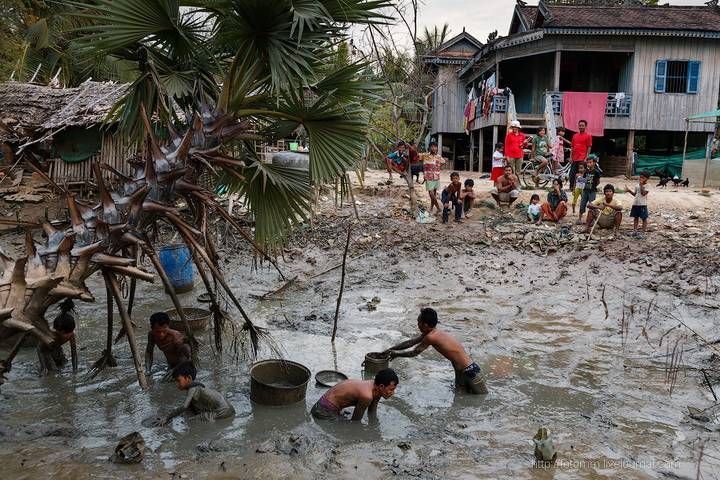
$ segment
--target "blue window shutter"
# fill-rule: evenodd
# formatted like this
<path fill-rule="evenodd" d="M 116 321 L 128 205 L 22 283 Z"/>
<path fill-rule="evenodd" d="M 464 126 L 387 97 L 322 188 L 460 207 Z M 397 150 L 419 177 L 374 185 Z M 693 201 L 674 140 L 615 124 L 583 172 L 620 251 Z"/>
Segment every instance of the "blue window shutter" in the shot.
<path fill-rule="evenodd" d="M 656 63 L 655 88 L 655 93 L 664 93 L 666 88 L 667 62 L 666 60 L 657 60 Z"/>
<path fill-rule="evenodd" d="M 700 69 L 701 61 L 689 61 L 688 64 L 688 70 L 687 93 L 697 94 L 699 89 Z"/>

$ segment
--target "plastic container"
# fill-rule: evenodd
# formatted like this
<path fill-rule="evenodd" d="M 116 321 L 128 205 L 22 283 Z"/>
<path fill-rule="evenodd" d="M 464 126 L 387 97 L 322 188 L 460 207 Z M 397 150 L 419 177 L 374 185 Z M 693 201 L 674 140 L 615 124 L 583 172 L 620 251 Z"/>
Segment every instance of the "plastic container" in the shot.
<path fill-rule="evenodd" d="M 168 277 L 170 282 L 177 293 L 182 293 L 191 291 L 194 286 L 194 275 L 192 257 L 190 251 L 186 245 L 182 244 L 170 245 L 161 247 L 158 251 L 159 260 Z"/>

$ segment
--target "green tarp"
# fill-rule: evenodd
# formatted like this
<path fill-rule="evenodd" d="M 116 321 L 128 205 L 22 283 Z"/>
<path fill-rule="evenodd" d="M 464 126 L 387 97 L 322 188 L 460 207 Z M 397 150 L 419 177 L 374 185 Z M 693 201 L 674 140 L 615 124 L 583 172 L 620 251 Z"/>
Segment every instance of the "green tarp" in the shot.
<path fill-rule="evenodd" d="M 88 159 L 100 151 L 102 139 L 102 132 L 97 128 L 71 127 L 57 134 L 53 140 L 53 144 L 56 155 L 60 157 L 64 162 L 71 163 L 76 163 L 84 161 Z"/>
<path fill-rule="evenodd" d="M 636 172 L 648 171 L 652 176 L 658 171 L 666 171 L 671 176 L 676 176 L 680 177 L 682 175 L 683 157 L 682 153 L 677 155 L 664 156 L 639 155 L 636 161 Z M 688 151 L 685 158 L 688 160 L 703 160 L 706 156 L 705 150 L 701 149 L 700 150 Z"/>
<path fill-rule="evenodd" d="M 712 111 L 694 114 L 687 117 L 688 120 L 693 120 L 712 117 L 720 117 L 720 110 L 714 110 L 716 111 Z"/>

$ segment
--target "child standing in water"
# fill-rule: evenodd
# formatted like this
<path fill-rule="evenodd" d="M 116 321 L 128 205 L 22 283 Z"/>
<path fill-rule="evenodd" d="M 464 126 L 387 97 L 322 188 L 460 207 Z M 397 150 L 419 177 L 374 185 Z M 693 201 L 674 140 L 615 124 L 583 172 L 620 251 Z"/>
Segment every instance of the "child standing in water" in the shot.
<path fill-rule="evenodd" d="M 575 187 L 573 191 L 573 195 L 572 210 L 573 216 L 576 212 L 576 208 L 577 202 L 580 197 L 585 186 L 586 182 L 585 175 L 584 177 L 586 167 L 584 162 L 577 164 L 577 171 L 575 179 Z"/>
<path fill-rule="evenodd" d="M 197 370 L 190 361 L 182 363 L 175 367 L 173 376 L 178 389 L 188 392 L 184 404 L 154 423 L 158 426 L 166 425 L 174 418 L 186 412 L 193 413 L 194 417 L 206 421 L 212 421 L 232 417 L 236 414 L 234 409 L 220 392 L 206 387 L 201 383 L 195 381 Z"/>

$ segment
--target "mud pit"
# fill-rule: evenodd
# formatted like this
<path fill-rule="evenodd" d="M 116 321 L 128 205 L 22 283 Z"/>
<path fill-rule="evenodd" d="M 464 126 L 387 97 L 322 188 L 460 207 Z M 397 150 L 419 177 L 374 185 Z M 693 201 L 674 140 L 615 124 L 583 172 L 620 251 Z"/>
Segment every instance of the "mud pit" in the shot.
<path fill-rule="evenodd" d="M 17 359 L 0 396 L 0 461 L 4 478 L 126 478 L 130 475 L 140 478 L 556 478 L 696 478 L 698 464 L 704 479 L 720 473 L 717 412 L 707 409 L 708 423 L 689 418 L 687 406 L 706 409 L 715 403 L 699 369 L 704 367 L 719 394 L 718 367 L 710 358 L 718 346 L 702 342 L 718 340 L 718 221 L 709 198 L 693 196 L 692 219 L 676 205 L 652 218 L 654 229 L 643 242 L 630 239 L 624 230 L 614 241 L 600 239 L 584 248 L 584 239 L 538 255 L 505 232 L 520 214 L 479 208 L 464 225 L 419 225 L 402 217 L 402 187 L 379 187 L 371 176 L 365 192 L 355 191 L 362 219 L 354 230 L 335 349 L 329 341 L 340 274 L 339 269 L 311 278 L 341 261 L 346 226 L 353 210 L 347 206 L 335 213 L 330 199 L 313 226 L 296 233 L 280 264 L 288 277 L 299 276 L 288 288 L 264 301 L 256 298 L 283 285 L 275 271 L 251 271 L 251 260 L 241 253 L 224 266 L 234 290 L 241 293 L 253 319 L 269 327 L 289 358 L 315 371 L 332 368 L 358 378 L 365 352 L 377 351 L 417 333 L 415 319 L 420 306 L 434 306 L 441 316 L 441 326 L 461 338 L 487 375 L 490 395 L 478 397 L 454 392 L 450 363 L 431 350 L 414 359 L 396 359 L 391 364 L 401 377 L 396 396 L 379 405 L 379 425 L 319 424 L 308 415 L 309 408 L 325 389 L 309 384 L 306 403 L 282 409 L 251 405 L 247 364 L 213 354 L 210 333 L 205 334 L 198 380 L 224 392 L 238 413 L 234 419 L 204 425 L 176 419 L 169 428 L 146 428 L 140 423 L 160 410 L 166 412 L 185 398 L 172 384 L 160 382 L 162 373 L 156 366 L 150 392 L 142 393 L 133 374 L 129 348 L 122 342 L 115 351 L 119 365 L 88 381 L 84 374 L 104 347 L 104 289 L 95 278 L 96 305 L 79 305 L 80 373 L 37 379 L 34 350 L 25 349 Z M 119 438 L 137 429 L 145 438 L 148 451 L 142 465 L 118 466 L 106 461 Z M 160 287 L 143 285 L 134 316 L 143 347 L 148 315 L 171 304 Z M 540 425 L 550 428 L 559 451 L 557 465 L 548 469 L 533 468 L 532 437 Z M 667 354 L 675 347 L 684 351 L 674 382 L 668 380 Z M 181 297 L 185 305 L 197 305 L 198 289 Z M 490 186 L 478 181 L 483 192 Z"/>

